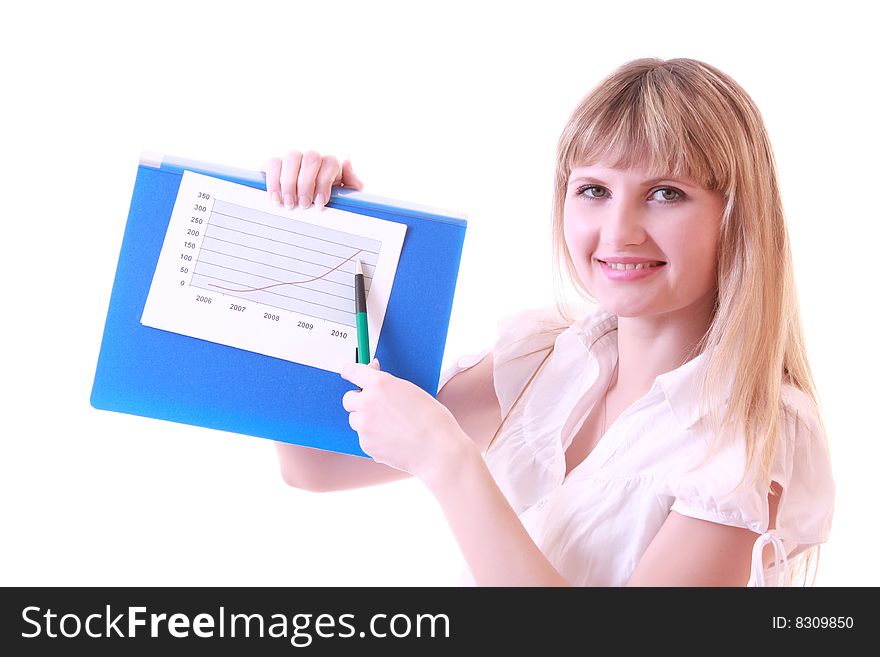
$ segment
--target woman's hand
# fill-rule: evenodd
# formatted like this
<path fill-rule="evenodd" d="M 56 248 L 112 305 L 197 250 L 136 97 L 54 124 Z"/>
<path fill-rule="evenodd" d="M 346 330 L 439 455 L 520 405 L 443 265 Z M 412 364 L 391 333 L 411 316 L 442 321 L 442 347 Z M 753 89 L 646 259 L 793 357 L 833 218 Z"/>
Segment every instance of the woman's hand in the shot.
<path fill-rule="evenodd" d="M 329 201 L 332 186 L 342 186 L 358 190 L 363 190 L 363 184 L 353 171 L 350 161 L 347 160 L 340 164 L 337 158 L 329 155 L 323 156 L 314 151 L 301 152 L 292 150 L 283 158 L 271 158 L 265 165 L 267 192 L 276 205 L 292 209 L 298 204 L 300 208 L 307 208 L 314 202 L 316 206 L 323 207 Z"/>
<path fill-rule="evenodd" d="M 361 449 L 376 461 L 410 473 L 421 479 L 431 487 L 453 476 L 468 450 L 476 450 L 474 443 L 460 427 L 449 410 L 416 385 L 380 370 L 375 358 L 369 365 L 348 363 L 340 371 L 341 376 L 363 389 L 348 391 L 342 398 L 343 407 L 349 412 L 349 425 L 358 432 Z"/>

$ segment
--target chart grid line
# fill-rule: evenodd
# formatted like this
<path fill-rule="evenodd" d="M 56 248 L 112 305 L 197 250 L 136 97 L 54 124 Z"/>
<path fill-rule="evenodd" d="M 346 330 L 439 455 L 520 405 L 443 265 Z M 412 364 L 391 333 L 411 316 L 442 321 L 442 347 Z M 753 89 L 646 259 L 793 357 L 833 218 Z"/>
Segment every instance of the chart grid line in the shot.
<path fill-rule="evenodd" d="M 243 292 L 264 291 L 270 287 L 274 287 L 272 285 L 261 288 L 249 290 L 236 290 L 224 288 L 217 286 L 212 286 L 227 292 Z M 244 271 L 216 265 L 206 261 L 202 261 L 207 265 L 217 266 L 222 269 L 239 273 L 249 273 Z M 215 276 L 214 279 L 229 283 L 235 285 L 242 285 L 240 282 L 232 280 L 219 278 Z M 281 285 L 289 284 L 290 283 L 276 279 L 267 278 L 280 286 Z M 339 295 L 327 292 L 324 292 L 325 295 L 334 296 L 343 299 L 348 299 L 351 297 Z M 199 275 L 208 279 L 208 275 L 201 273 Z"/>
<path fill-rule="evenodd" d="M 311 305 L 320 306 L 332 310 L 338 310 L 337 308 L 287 295 L 278 292 L 266 291 L 263 293 L 274 295 L 288 299 L 293 299 Z M 348 323 L 344 321 L 328 320 L 320 316 L 310 315 L 313 319 L 319 319 L 325 321 L 331 321 L 355 328 L 357 322 Z M 245 296 L 241 294 L 232 292 L 224 292 L 224 295 L 233 297 L 249 301 L 253 301 L 252 296 Z M 192 287 L 214 293 L 216 293 L 216 289 L 207 288 L 201 285 L 193 284 Z M 285 307 L 268 303 L 263 303 L 263 305 L 271 306 L 281 309 L 285 309 Z M 206 276 L 206 278 L 214 278 L 217 280 L 224 280 L 215 278 Z"/>
<path fill-rule="evenodd" d="M 234 245 L 240 248 L 246 248 L 264 253 L 302 262 L 308 264 L 323 264 L 297 258 L 279 253 L 256 248 L 257 247 L 243 246 L 236 242 L 208 236 L 206 232 L 205 238 Z M 204 248 L 204 242 L 201 250 L 212 252 L 231 257 L 237 257 L 248 261 L 248 259 L 221 251 Z M 252 260 L 250 261 L 268 266 L 274 266 L 262 261 Z M 372 276 L 368 276 L 365 272 L 365 280 L 372 280 Z M 339 257 L 334 254 L 324 254 L 334 257 Z"/>
<path fill-rule="evenodd" d="M 291 246 L 295 246 L 300 249 L 312 251 L 329 255 L 338 255 L 322 251 L 298 244 L 296 244 L 282 240 L 278 240 L 257 234 L 241 231 L 217 224 L 212 224 L 213 228 L 227 230 L 259 239 L 262 239 Z M 349 245 L 341 244 L 328 240 L 321 240 L 333 244 L 338 244 L 341 246 L 345 246 L 350 248 Z M 365 249 L 361 250 L 372 253 L 377 256 L 379 252 L 371 252 Z M 313 239 L 320 239 L 305 235 L 306 238 Z M 208 238 L 207 231 L 204 235 Z M 212 239 L 219 239 L 221 238 L 216 238 L 212 237 Z"/>
<path fill-rule="evenodd" d="M 202 248 L 202 252 L 215 253 L 228 257 L 243 260 L 250 263 L 259 264 L 293 274 L 305 274 L 305 272 L 269 264 L 239 256 L 234 256 L 209 249 Z M 243 273 L 250 273 L 246 270 L 239 270 L 223 265 L 202 260 L 206 264 L 224 268 Z M 343 283 L 327 278 L 326 281 L 343 287 L 353 288 L 353 284 Z M 373 280 L 365 275 L 365 282 Z M 265 278 L 277 281 L 278 279 Z"/>
<path fill-rule="evenodd" d="M 305 237 L 315 239 L 319 239 L 326 242 L 337 244 L 341 246 L 350 246 L 349 244 L 342 242 L 337 242 L 323 238 L 315 238 L 314 236 L 296 231 L 254 221 L 220 212 L 212 209 L 212 214 L 217 214 L 223 216 L 227 216 L 246 223 L 251 223 L 282 232 L 286 232 Z"/>

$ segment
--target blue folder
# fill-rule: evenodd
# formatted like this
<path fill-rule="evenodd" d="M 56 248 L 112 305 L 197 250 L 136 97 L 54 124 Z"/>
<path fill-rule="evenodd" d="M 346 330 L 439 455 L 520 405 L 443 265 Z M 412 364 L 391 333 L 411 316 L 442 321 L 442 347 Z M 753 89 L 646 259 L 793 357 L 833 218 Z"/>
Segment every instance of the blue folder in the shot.
<path fill-rule="evenodd" d="M 365 457 L 340 400 L 354 386 L 333 372 L 145 326 L 140 321 L 184 169 L 264 190 L 266 174 L 174 157 L 145 155 L 140 161 L 105 324 L 90 401 L 95 408 L 144 416 L 313 447 Z M 432 395 L 436 395 L 467 223 L 464 216 L 336 187 L 327 206 L 408 225 L 376 353 L 383 370 L 413 383 Z"/>

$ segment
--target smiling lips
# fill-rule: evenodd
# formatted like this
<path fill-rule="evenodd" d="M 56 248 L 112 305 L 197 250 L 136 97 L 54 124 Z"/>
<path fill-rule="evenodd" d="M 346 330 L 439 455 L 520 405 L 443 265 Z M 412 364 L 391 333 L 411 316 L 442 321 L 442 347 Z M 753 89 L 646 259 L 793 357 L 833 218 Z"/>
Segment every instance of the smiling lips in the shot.
<path fill-rule="evenodd" d="M 597 258 L 596 259 L 607 278 L 614 281 L 626 281 L 639 280 L 654 274 L 663 267 L 666 263 L 662 261 L 631 257 L 616 257 L 605 260 Z"/>

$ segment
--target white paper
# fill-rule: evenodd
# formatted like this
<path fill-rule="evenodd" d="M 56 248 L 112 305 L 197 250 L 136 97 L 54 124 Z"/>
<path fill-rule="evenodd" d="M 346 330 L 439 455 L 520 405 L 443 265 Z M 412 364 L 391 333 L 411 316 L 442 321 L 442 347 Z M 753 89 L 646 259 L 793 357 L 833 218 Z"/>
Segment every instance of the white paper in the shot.
<path fill-rule="evenodd" d="M 283 359 L 338 373 L 345 364 L 354 362 L 357 343 L 354 292 L 355 261 L 360 259 L 364 269 L 371 356 L 375 354 L 403 243 L 406 225 L 329 208 L 285 209 L 276 207 L 263 191 L 188 171 L 183 176 L 141 320 L 144 325 Z"/>

